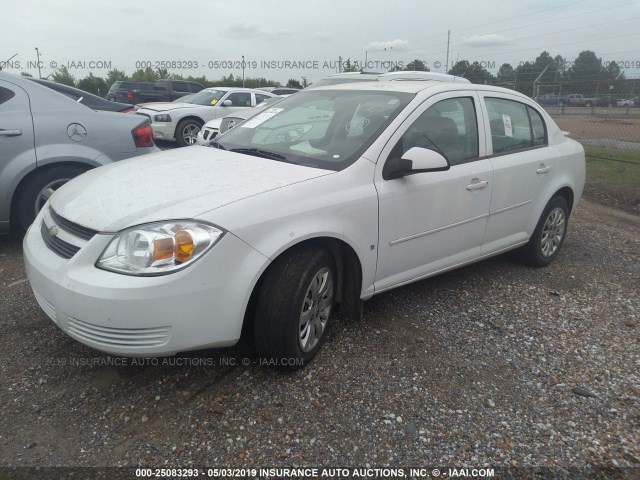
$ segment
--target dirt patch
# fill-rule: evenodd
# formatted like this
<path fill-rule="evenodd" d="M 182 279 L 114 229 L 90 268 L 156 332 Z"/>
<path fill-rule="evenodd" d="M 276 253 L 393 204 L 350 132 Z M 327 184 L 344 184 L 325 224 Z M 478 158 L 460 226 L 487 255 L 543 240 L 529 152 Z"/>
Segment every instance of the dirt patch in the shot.
<path fill-rule="evenodd" d="M 599 116 L 587 115 L 552 115 L 553 119 L 562 130 L 570 132 L 571 138 L 578 139 L 608 139 L 635 143 L 640 150 L 640 119 L 632 118 L 604 118 Z M 624 145 L 618 148 L 626 148 Z"/>

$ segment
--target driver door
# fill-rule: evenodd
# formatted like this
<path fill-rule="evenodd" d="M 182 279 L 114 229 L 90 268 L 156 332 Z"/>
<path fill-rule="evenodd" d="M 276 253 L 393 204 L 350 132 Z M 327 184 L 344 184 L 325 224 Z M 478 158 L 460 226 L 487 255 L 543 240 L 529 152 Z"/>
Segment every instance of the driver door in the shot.
<path fill-rule="evenodd" d="M 386 145 L 377 163 L 375 181 L 379 199 L 379 237 L 375 292 L 381 291 L 437 273 L 475 259 L 479 256 L 489 216 L 494 169 L 486 156 L 485 135 L 478 135 L 479 99 L 476 93 L 456 91 L 437 95 L 430 98 L 411 114 Z M 449 161 L 449 170 L 419 173 L 392 180 L 385 180 L 382 175 L 385 164 L 401 156 L 412 147 L 428 148 L 442 154 Z"/>

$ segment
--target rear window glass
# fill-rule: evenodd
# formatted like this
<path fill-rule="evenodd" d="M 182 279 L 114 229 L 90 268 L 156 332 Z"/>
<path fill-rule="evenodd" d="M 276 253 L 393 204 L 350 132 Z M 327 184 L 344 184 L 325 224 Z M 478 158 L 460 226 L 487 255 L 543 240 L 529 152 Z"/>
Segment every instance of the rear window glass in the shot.
<path fill-rule="evenodd" d="M 533 134 L 526 105 L 516 101 L 494 98 L 486 98 L 486 104 L 489 115 L 492 142 L 494 154 L 502 154 L 534 147 Z"/>

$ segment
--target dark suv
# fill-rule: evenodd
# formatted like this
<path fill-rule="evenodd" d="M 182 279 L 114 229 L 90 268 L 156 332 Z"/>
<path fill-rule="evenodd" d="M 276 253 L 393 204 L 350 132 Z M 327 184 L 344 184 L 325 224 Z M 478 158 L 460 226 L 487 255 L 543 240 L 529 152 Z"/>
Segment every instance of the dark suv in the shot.
<path fill-rule="evenodd" d="M 120 89 L 125 90 L 153 90 L 155 85 L 151 82 L 141 82 L 122 80 L 120 81 L 115 81 L 111 86 L 106 96 L 107 100 L 116 101 L 116 90 Z"/>
<path fill-rule="evenodd" d="M 107 94 L 115 97 L 115 101 L 134 104 L 150 102 L 170 102 L 187 95 L 199 92 L 205 87 L 197 82 L 183 80 L 163 79 L 152 83 L 148 82 L 116 81 Z"/>

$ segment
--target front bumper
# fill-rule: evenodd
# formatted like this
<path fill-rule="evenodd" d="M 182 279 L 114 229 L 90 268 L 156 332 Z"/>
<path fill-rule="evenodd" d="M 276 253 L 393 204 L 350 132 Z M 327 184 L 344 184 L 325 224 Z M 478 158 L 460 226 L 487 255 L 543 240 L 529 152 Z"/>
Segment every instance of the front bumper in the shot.
<path fill-rule="evenodd" d="M 216 128 L 206 127 L 205 125 L 198 133 L 196 143 L 198 145 L 206 145 L 218 135 L 219 130 Z"/>
<path fill-rule="evenodd" d="M 95 349 L 112 354 L 137 357 L 166 356 L 189 350 L 233 345 L 239 339 L 245 312 L 253 286 L 269 260 L 229 232 L 209 252 L 185 269 L 171 274 L 152 277 L 138 277 L 119 274 L 96 268 L 94 264 L 113 236 L 109 234 L 97 234 L 87 241 L 81 241 L 79 250 L 69 259 L 63 258 L 50 249 L 43 239 L 42 221 L 48 229 L 52 218 L 45 207 L 27 233 L 23 241 L 26 272 L 35 296 L 42 309 L 62 330 L 75 339 Z M 68 240 L 73 240 L 65 230 L 58 234 Z"/>

